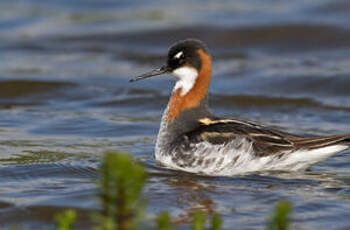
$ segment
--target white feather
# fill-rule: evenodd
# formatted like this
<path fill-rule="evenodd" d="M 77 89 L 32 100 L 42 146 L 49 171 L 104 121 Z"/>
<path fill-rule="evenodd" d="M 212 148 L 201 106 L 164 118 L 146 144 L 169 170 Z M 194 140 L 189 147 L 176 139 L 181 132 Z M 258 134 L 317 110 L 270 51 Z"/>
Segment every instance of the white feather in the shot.
<path fill-rule="evenodd" d="M 174 57 L 176 58 L 180 58 L 183 53 L 182 51 L 178 52 Z"/>
<path fill-rule="evenodd" d="M 312 165 L 350 147 L 349 146 L 339 145 L 330 146 L 312 150 L 300 150 L 289 152 L 284 152 L 283 155 L 273 155 L 261 157 L 255 155 L 251 143 L 245 139 L 238 140 L 235 140 L 228 144 L 224 145 L 214 145 L 208 142 L 204 142 L 193 144 L 192 149 L 188 154 L 192 154 L 197 159 L 194 163 L 195 166 L 191 167 L 180 167 L 185 162 L 173 161 L 171 153 L 162 153 L 159 147 L 156 152 L 156 159 L 164 165 L 171 168 L 188 172 L 219 176 L 229 176 L 254 172 L 275 170 L 292 171 L 304 170 L 308 168 Z M 213 159 L 215 160 L 208 165 L 199 164 L 199 161 L 204 162 L 208 159 Z"/>
<path fill-rule="evenodd" d="M 172 72 L 178 79 L 175 85 L 174 90 L 181 89 L 181 96 L 183 96 L 187 94 L 192 88 L 195 83 L 196 80 L 198 75 L 198 71 L 194 68 L 185 66 L 186 67 L 181 67 L 177 69 L 176 69 Z"/>

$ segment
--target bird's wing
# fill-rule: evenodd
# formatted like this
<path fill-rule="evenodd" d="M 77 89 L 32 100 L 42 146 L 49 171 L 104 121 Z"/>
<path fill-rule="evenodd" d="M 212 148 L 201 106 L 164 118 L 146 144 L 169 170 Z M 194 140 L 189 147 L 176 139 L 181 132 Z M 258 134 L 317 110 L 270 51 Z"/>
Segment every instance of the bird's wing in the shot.
<path fill-rule="evenodd" d="M 186 139 L 188 143 L 198 143 L 206 141 L 214 145 L 220 145 L 229 143 L 238 138 L 244 138 L 252 143 L 254 153 L 259 156 L 265 156 L 287 152 L 292 150 L 305 149 L 315 149 L 338 144 L 350 145 L 350 135 L 343 135 L 324 137 L 320 137 L 306 138 L 275 130 L 275 129 L 268 127 L 245 121 L 233 119 L 223 119 L 203 118 L 198 120 L 199 124 L 198 128 L 185 134 L 181 137 Z"/>

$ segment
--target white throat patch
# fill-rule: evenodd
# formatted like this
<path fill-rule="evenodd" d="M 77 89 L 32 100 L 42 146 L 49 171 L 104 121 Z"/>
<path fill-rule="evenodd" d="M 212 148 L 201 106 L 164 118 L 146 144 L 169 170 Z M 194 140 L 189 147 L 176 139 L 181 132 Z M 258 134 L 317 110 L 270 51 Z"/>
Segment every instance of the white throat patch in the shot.
<path fill-rule="evenodd" d="M 172 72 L 178 79 L 175 85 L 174 90 L 174 91 L 180 88 L 181 88 L 181 92 L 180 95 L 183 96 L 187 94 L 192 88 L 197 78 L 198 74 L 197 70 L 195 68 L 184 66 L 186 67 L 183 67 L 176 69 Z"/>

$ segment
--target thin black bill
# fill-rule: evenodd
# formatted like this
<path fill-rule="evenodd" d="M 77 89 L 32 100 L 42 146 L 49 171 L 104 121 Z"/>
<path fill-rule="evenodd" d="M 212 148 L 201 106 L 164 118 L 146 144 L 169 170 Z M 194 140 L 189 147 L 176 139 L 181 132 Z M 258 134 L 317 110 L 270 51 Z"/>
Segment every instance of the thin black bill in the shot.
<path fill-rule="evenodd" d="M 160 75 L 168 72 L 168 68 L 165 66 L 162 67 L 157 69 L 156 69 L 141 75 L 134 78 L 129 81 L 132 82 L 144 79 L 149 78 L 153 76 Z"/>

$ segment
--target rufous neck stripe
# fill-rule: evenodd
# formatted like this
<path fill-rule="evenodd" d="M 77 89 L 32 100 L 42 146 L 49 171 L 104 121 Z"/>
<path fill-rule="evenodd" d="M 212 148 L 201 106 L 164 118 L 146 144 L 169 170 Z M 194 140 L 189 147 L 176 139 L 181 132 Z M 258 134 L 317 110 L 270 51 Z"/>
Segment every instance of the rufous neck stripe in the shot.
<path fill-rule="evenodd" d="M 211 59 L 209 55 L 202 50 L 200 49 L 197 51 L 201 59 L 202 64 L 201 69 L 192 88 L 184 95 L 181 95 L 181 89 L 179 88 L 174 90 L 168 106 L 168 111 L 166 117 L 166 122 L 172 122 L 185 110 L 199 106 L 201 102 L 206 96 L 209 87 L 211 76 L 212 67 L 211 64 Z"/>

